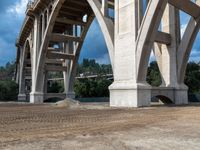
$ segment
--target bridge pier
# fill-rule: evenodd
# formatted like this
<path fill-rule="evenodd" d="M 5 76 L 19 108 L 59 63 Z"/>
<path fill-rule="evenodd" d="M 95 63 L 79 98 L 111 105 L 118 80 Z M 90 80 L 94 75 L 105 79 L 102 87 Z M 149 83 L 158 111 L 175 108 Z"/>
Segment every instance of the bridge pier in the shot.
<path fill-rule="evenodd" d="M 69 92 L 67 93 L 66 94 L 66 98 L 75 99 L 75 92 Z"/>
<path fill-rule="evenodd" d="M 27 101 L 27 97 L 26 94 L 24 94 L 20 93 L 19 95 L 18 93 L 18 100 L 19 102 L 23 102 Z"/>
<path fill-rule="evenodd" d="M 176 87 L 175 92 L 174 103 L 178 105 L 187 104 L 188 104 L 188 87 L 186 85 L 182 85 L 178 87 Z"/>
<path fill-rule="evenodd" d="M 20 79 L 19 82 L 19 88 L 18 101 L 25 102 L 26 100 L 25 85 L 25 78 L 24 73 L 25 72 L 21 71 L 19 79 Z M 23 69 L 25 68 L 20 68 Z"/>
<path fill-rule="evenodd" d="M 114 65 L 114 83 L 109 87 L 110 91 L 110 105 L 114 107 L 131 107 L 150 106 L 151 96 L 151 86 L 146 83 L 146 78 L 142 78 L 144 79 L 139 81 L 137 79 L 137 74 L 138 74 L 136 65 L 137 65 L 138 60 L 136 52 L 137 48 L 136 43 L 138 31 L 138 25 L 141 18 L 137 18 L 143 13 L 137 7 L 141 5 L 136 5 L 136 1 L 130 1 L 130 2 L 118 0 L 115 3 L 115 39 L 114 37 L 115 42 Z"/>
<path fill-rule="evenodd" d="M 44 102 L 44 93 L 35 92 L 31 92 L 30 95 L 30 103 L 36 104 L 40 104 Z"/>
<path fill-rule="evenodd" d="M 113 107 L 135 107 L 146 106 L 150 106 L 151 102 L 151 86 L 150 86 L 146 84 L 137 84 L 129 82 L 128 83 L 126 82 L 116 83 L 116 82 L 109 87 L 110 91 L 110 106 Z"/>

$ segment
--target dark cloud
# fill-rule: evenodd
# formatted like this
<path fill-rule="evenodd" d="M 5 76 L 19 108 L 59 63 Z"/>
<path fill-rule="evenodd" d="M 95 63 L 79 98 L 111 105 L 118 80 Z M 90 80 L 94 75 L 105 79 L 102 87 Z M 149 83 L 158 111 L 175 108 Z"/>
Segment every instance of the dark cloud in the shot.
<path fill-rule="evenodd" d="M 16 39 L 19 33 L 23 19 L 24 16 L 22 15 L 18 15 L 14 12 L 11 12 L 10 9 L 15 6 L 16 3 L 20 1 L 18 0 L 10 0 L 8 1 L 1 1 L 0 4 L 0 18 L 1 22 L 0 23 L 0 66 L 4 65 L 8 62 L 10 61 L 14 61 L 16 56 L 16 49 L 15 45 Z"/>
<path fill-rule="evenodd" d="M 96 59 L 98 62 L 103 63 L 110 63 L 110 62 L 108 54 L 108 50 L 102 33 L 98 23 L 96 19 L 95 19 L 92 24 L 87 34 L 85 41 L 83 45 L 83 47 L 81 51 L 80 61 L 84 60 L 82 59 L 85 58 Z M 104 60 L 104 61 L 102 60 L 103 58 Z"/>
<path fill-rule="evenodd" d="M 8 10 L 18 2 L 21 0 L 1 0 L 0 3 L 0 21 L 1 19 L 0 26 L 0 66 L 5 65 L 8 61 L 12 61 L 15 60 L 16 53 L 15 42 L 21 28 L 21 27 L 23 20 L 23 14 L 18 15 L 9 11 Z M 107 45 L 106 47 L 105 41 L 100 28 L 96 19 L 95 19 L 90 28 L 85 41 L 81 52 L 80 60 L 81 62 L 83 58 L 92 58 L 97 60 L 98 62 L 103 63 L 108 63 L 110 62 L 108 54 Z M 193 47 L 193 51 L 194 51 L 191 55 L 191 59 L 195 59 L 200 58 L 200 53 L 198 53 L 200 50 L 200 33 Z M 189 20 L 189 16 L 182 12 L 181 13 L 181 23 L 182 25 L 186 24 Z M 109 12 L 112 13 L 114 12 Z"/>

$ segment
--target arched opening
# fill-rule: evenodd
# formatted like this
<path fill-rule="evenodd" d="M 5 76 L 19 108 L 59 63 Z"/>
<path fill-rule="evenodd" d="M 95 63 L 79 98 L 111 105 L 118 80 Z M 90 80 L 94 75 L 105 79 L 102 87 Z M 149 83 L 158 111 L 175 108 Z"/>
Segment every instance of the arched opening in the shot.
<path fill-rule="evenodd" d="M 187 65 L 185 73 L 184 82 L 187 85 L 188 89 L 188 98 L 189 102 L 200 102 L 200 46 L 199 44 L 200 34 L 199 32 L 195 41 L 192 49 L 191 52 Z"/>
<path fill-rule="evenodd" d="M 153 50 L 150 57 L 150 58 L 148 67 L 146 80 L 148 84 L 149 84 L 154 87 L 159 87 L 162 83 L 162 79 L 160 70 L 158 65 L 158 61 L 157 63 Z"/>
<path fill-rule="evenodd" d="M 61 72 L 52 71 L 48 71 L 47 74 L 47 80 L 46 78 L 47 82 L 46 80 L 47 84 L 47 93 L 63 93 L 64 91 L 64 85 L 63 76 L 63 72 L 59 71 Z"/>
<path fill-rule="evenodd" d="M 54 97 L 50 98 L 46 99 L 45 98 L 44 103 L 55 103 L 59 101 L 62 101 L 64 99 L 62 98 L 57 97 Z"/>
<path fill-rule="evenodd" d="M 173 104 L 172 100 L 169 98 L 165 96 L 161 95 L 157 95 L 157 96 L 152 97 L 151 101 L 152 103 L 152 105 L 166 105 Z"/>
<path fill-rule="evenodd" d="M 53 28 L 52 35 L 53 38 L 50 41 L 47 49 L 47 53 L 45 67 L 45 71 L 50 72 L 55 69 L 56 75 L 51 78 L 47 78 L 48 86 L 53 87 L 54 82 L 53 80 L 60 78 L 65 85 L 61 88 L 65 89 L 63 94 L 73 94 L 73 85 L 78 85 L 76 83 L 74 84 L 74 80 L 80 77 L 80 65 L 77 65 L 78 61 L 82 63 L 84 58 L 86 58 L 84 63 L 89 62 L 90 66 L 86 69 L 88 74 L 92 76 L 91 84 L 94 85 L 93 88 L 97 89 L 94 82 L 98 82 L 97 80 L 102 76 L 106 81 L 99 82 L 98 89 L 101 89 L 109 80 L 109 83 L 113 79 L 112 74 L 107 75 L 101 74 L 101 72 L 106 73 L 105 71 L 112 72 L 111 65 L 107 64 L 110 63 L 109 56 L 107 49 L 105 45 L 105 40 L 102 39 L 103 35 L 98 31 L 99 27 L 96 19 L 92 24 L 88 32 L 88 29 L 94 17 L 94 16 L 89 5 L 85 8 L 76 8 L 79 6 L 69 5 L 74 2 L 65 1 L 61 8 L 59 14 L 58 14 Z M 94 90 L 90 89 L 87 91 L 93 96 L 94 94 Z M 80 12 L 87 12 L 87 14 L 80 13 L 79 9 L 84 9 Z M 66 9 L 66 6 L 71 6 L 73 9 Z M 93 46 L 89 50 L 88 44 Z M 51 94 L 51 91 L 47 91 L 47 94 Z M 106 64 L 103 65 L 104 60 L 106 60 Z M 83 49 L 88 50 L 83 53 Z M 80 51 L 82 54 L 79 59 Z M 73 14 L 70 12 L 74 9 Z M 55 62 L 60 62 L 59 65 Z M 101 93 L 95 91 L 97 94 Z M 92 59 L 95 58 L 96 62 Z M 64 72 L 63 69 L 67 69 Z M 99 69 L 102 69 L 100 73 Z M 49 79 L 52 80 L 49 83 Z M 55 98 L 56 96 L 51 95 Z M 92 70 L 95 68 L 97 70 Z M 84 2 L 87 4 L 87 1 Z M 77 67 L 78 71 L 76 72 Z M 95 76 L 95 79 L 92 77 Z M 57 84 L 57 80 L 55 84 Z M 54 93 L 55 95 L 58 93 Z"/>
<path fill-rule="evenodd" d="M 190 37 L 190 40 L 187 46 L 189 46 L 185 50 L 184 52 L 181 65 L 183 70 L 181 70 L 182 72 L 182 76 L 180 76 L 181 79 L 188 88 L 188 98 L 189 102 L 200 102 L 200 47 L 199 42 L 200 38 L 199 25 L 196 27 L 194 26 L 192 31 L 190 31 L 192 22 L 194 21 L 193 17 L 181 11 L 180 10 L 181 29 L 181 41 L 182 39 L 185 43 L 187 42 L 186 38 L 191 35 L 189 34 L 192 32 L 193 36 Z"/>
<path fill-rule="evenodd" d="M 75 89 L 76 99 L 77 99 L 82 102 L 109 102 L 109 92 L 108 87 L 112 84 L 113 80 L 113 75 L 112 68 L 108 51 L 103 34 L 96 18 L 95 18 L 92 23 L 89 29 L 82 47 L 79 59 L 78 64 L 75 83 L 74 84 L 74 91 Z"/>

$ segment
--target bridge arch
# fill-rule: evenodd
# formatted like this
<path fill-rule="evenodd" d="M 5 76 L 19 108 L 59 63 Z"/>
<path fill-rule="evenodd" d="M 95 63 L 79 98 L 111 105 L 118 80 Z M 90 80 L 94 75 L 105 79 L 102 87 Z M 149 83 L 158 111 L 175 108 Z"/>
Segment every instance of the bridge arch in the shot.
<path fill-rule="evenodd" d="M 182 40 L 179 46 L 178 51 L 178 80 L 180 84 L 184 82 L 185 73 L 187 65 L 192 49 L 192 47 L 199 31 L 200 27 L 200 17 L 196 19 L 192 18 L 191 18 L 188 24 L 185 32 L 182 38 Z"/>
<path fill-rule="evenodd" d="M 72 1 L 58 0 L 54 2 L 51 13 L 47 22 L 47 26 L 43 32 L 43 39 L 41 43 L 38 47 L 40 47 L 38 54 L 38 61 L 36 65 L 35 81 L 35 93 L 43 93 L 44 81 L 44 70 L 50 71 L 53 70 L 62 71 L 64 72 L 65 84 L 68 84 L 65 86 L 65 90 L 68 95 L 73 95 L 73 85 L 76 72 L 76 68 L 82 46 L 88 30 L 95 16 L 99 23 L 105 39 L 106 39 L 106 43 L 109 51 L 109 55 L 112 63 L 113 63 L 112 59 L 114 54 L 114 26 L 113 21 L 102 13 L 101 10 L 103 4 L 100 3 L 99 0 L 87 0 L 79 2 L 77 1 Z M 61 66 L 55 66 L 46 64 L 47 59 L 55 59 L 53 60 L 65 58 Z M 55 49 L 52 47 L 50 47 L 52 43 L 59 43 L 61 49 Z M 87 15 L 87 19 L 86 22 L 82 22 L 84 15 Z M 42 24 L 46 23 L 45 22 L 45 13 L 43 17 Z M 80 29 L 79 34 L 78 32 L 78 28 Z M 74 12 L 73 15 L 70 11 Z M 40 99 L 42 100 L 43 94 Z M 80 8 L 76 7 L 80 5 Z"/>
<path fill-rule="evenodd" d="M 152 96 L 152 101 L 159 102 L 160 101 L 164 104 L 173 104 L 173 103 L 172 99 L 166 96 L 162 95 L 157 95 L 153 97 Z"/>
<path fill-rule="evenodd" d="M 130 107 L 147 106 L 150 104 L 150 100 L 155 89 L 146 83 L 146 76 L 150 54 L 154 44 L 154 51 L 164 83 L 156 89 L 159 95 L 165 95 L 170 92 L 174 97 L 174 103 L 179 104 L 185 104 L 188 102 L 187 95 L 187 88 L 183 82 L 186 66 L 193 43 L 199 30 L 200 11 L 199 0 L 195 3 L 189 0 L 182 1 L 178 0 L 147 0 L 148 4 L 144 15 L 143 0 L 126 1 L 118 0 L 55 0 L 50 2 L 46 0 L 36 0 L 27 8 L 28 21 L 26 20 L 22 30 L 19 44 L 24 45 L 24 40 L 31 31 L 33 31 L 33 59 L 32 63 L 33 71 L 32 75 L 33 85 L 31 96 L 31 102 L 43 102 L 45 94 L 44 91 L 44 85 L 45 73 L 48 71 L 62 71 L 64 75 L 65 89 L 65 94 L 69 97 L 73 97 L 73 84 L 76 72 L 76 69 L 80 53 L 85 37 L 92 22 L 95 16 L 98 21 L 105 39 L 109 52 L 110 59 L 114 70 L 114 82 L 110 87 L 110 92 L 111 106 L 126 106 Z M 192 18 L 181 41 L 180 39 L 179 9 L 189 14 Z M 115 16 L 114 22 L 108 15 L 108 8 L 114 8 Z M 162 30 L 159 30 L 160 22 L 162 22 Z M 156 47 L 157 42 L 161 45 Z M 83 21 L 84 16 L 88 16 Z"/>
<path fill-rule="evenodd" d="M 32 63 L 31 50 L 30 39 L 27 39 L 21 53 L 22 56 L 20 57 L 22 58 L 21 63 L 20 73 L 19 82 L 19 92 L 18 99 L 21 101 L 27 101 L 30 91 L 31 93 L 31 88 L 32 80 L 31 82 Z"/>

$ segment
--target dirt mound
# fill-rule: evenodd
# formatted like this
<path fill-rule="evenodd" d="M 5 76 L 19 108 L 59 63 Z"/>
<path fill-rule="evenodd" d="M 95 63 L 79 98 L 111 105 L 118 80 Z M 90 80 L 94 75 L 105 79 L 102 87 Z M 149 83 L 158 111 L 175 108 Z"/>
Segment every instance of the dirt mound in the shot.
<path fill-rule="evenodd" d="M 66 99 L 62 101 L 60 101 L 56 103 L 55 104 L 54 106 L 62 108 L 71 108 L 78 107 L 79 106 L 79 102 L 75 100 L 67 98 L 68 99 Z"/>

